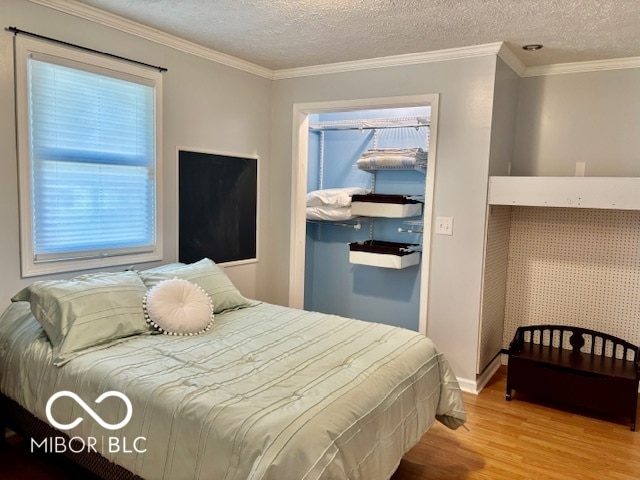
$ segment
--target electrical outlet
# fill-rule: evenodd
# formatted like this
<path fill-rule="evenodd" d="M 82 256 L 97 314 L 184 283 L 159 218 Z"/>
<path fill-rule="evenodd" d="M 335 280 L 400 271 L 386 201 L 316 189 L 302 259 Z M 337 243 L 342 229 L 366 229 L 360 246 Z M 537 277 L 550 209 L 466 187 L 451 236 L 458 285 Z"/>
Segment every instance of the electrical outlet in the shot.
<path fill-rule="evenodd" d="M 453 217 L 436 217 L 436 224 L 435 233 L 439 235 L 453 235 Z"/>

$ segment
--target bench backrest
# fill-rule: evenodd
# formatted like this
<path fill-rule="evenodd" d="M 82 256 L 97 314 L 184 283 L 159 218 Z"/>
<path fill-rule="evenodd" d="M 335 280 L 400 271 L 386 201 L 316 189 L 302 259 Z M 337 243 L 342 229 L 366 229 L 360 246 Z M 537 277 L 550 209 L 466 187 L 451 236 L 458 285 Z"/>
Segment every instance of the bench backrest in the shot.
<path fill-rule="evenodd" d="M 535 325 L 518 327 L 510 348 L 517 348 L 524 343 L 530 343 L 559 348 L 595 355 L 627 360 L 638 364 L 640 353 L 639 347 L 617 337 L 604 333 L 583 328 L 558 325 Z"/>

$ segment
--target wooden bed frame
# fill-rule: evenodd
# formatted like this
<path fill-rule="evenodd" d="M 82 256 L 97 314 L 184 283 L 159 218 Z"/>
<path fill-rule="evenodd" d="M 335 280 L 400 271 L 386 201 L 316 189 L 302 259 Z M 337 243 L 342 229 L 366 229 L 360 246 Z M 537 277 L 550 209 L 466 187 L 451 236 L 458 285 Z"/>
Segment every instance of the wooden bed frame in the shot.
<path fill-rule="evenodd" d="M 1 446 L 6 442 L 4 434 L 5 427 L 26 438 L 32 438 L 39 442 L 49 437 L 65 437 L 67 444 L 69 440 L 68 435 L 54 429 L 22 407 L 15 401 L 0 393 L 0 426 L 3 432 Z M 59 453 L 54 455 L 62 455 L 82 468 L 95 475 L 106 480 L 142 480 L 140 477 L 120 466 L 111 462 L 97 452 L 85 451 L 75 453 L 68 450 L 63 453 Z"/>
<path fill-rule="evenodd" d="M 579 407 L 612 416 L 629 418 L 631 431 L 635 430 L 640 372 L 639 360 L 640 352 L 638 347 L 622 339 L 600 332 L 581 328 L 557 325 L 537 325 L 518 328 L 509 348 L 506 388 L 506 400 L 512 400 L 512 390 L 547 400 Z M 567 349 L 567 343 L 572 347 Z"/>

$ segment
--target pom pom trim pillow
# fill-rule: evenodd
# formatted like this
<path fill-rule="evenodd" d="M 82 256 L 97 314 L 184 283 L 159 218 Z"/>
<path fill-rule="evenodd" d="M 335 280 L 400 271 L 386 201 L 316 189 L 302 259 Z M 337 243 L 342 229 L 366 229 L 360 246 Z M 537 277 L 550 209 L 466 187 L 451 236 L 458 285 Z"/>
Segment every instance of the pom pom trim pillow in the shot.
<path fill-rule="evenodd" d="M 143 301 L 143 306 L 147 322 L 164 334 L 173 335 L 197 335 L 208 331 L 213 323 L 214 313 L 212 301 L 207 293 L 200 286 L 183 279 L 175 278 L 161 281 L 147 292 Z"/>
<path fill-rule="evenodd" d="M 167 279 L 178 278 L 192 282 L 201 287 L 210 297 L 213 302 L 215 315 L 228 310 L 233 310 L 255 305 L 260 302 L 250 300 L 242 296 L 221 268 L 210 259 L 206 258 L 192 264 L 174 263 L 138 272 L 147 288 L 152 288 L 160 282 Z"/>

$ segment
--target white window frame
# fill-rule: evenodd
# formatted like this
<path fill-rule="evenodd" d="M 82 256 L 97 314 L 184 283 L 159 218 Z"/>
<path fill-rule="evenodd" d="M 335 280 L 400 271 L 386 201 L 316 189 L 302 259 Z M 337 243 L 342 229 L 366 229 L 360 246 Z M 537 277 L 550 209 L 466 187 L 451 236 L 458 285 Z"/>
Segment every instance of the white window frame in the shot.
<path fill-rule="evenodd" d="M 163 251 L 162 228 L 162 78 L 161 72 L 134 64 L 60 45 L 20 36 L 15 36 L 15 47 L 16 108 L 19 188 L 21 264 L 22 278 L 47 274 L 67 272 L 162 260 Z M 153 84 L 155 93 L 155 166 L 154 171 L 155 193 L 155 244 L 152 249 L 141 253 L 125 253 L 118 255 L 36 262 L 33 245 L 31 171 L 30 133 L 29 124 L 28 58 L 35 56 L 54 57 L 56 62 L 78 68 L 80 63 L 83 69 L 126 79 L 137 77 Z"/>

